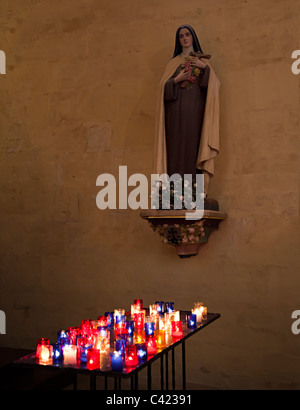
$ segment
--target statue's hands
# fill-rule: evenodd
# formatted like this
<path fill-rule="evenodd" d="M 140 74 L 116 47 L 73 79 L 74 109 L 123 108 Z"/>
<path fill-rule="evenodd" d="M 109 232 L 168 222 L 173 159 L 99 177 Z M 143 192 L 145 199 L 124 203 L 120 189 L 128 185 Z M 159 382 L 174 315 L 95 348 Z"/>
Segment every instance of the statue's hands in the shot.
<path fill-rule="evenodd" d="M 205 68 L 206 66 L 206 65 L 202 60 L 197 58 L 198 57 L 192 57 L 190 61 L 190 65 L 193 66 L 200 68 Z"/>
<path fill-rule="evenodd" d="M 181 71 L 174 79 L 174 83 L 176 84 L 180 82 L 188 80 L 191 74 L 190 75 L 191 71 L 192 70 L 187 70 L 189 71 Z"/>

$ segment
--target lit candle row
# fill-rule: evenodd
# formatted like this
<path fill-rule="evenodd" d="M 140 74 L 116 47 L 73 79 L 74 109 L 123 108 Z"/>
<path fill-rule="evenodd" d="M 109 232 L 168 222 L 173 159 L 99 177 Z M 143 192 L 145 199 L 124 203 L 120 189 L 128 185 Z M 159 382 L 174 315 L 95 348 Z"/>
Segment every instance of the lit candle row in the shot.
<path fill-rule="evenodd" d="M 86 319 L 77 327 L 71 327 L 66 330 L 60 330 L 57 334 L 57 342 L 51 345 L 48 338 L 43 338 L 38 340 L 36 352 L 36 357 L 41 364 L 57 363 L 62 362 L 66 365 L 77 365 L 82 362 L 88 368 L 99 368 L 101 354 L 106 354 L 109 358 L 110 365 L 113 370 L 120 371 L 126 366 L 132 367 L 144 362 L 174 340 L 183 336 L 183 323 L 180 319 L 180 312 L 175 310 L 173 302 L 156 302 L 149 306 L 148 317 L 144 308 L 142 299 L 136 299 L 131 307 L 131 312 L 126 314 L 125 309 L 116 309 L 112 312 L 107 312 L 102 316 L 98 316 L 96 321 Z M 201 303 L 195 303 L 193 309 L 186 316 L 186 328 L 193 329 L 207 319 L 207 308 Z M 114 331 L 114 347 L 111 353 L 111 331 Z"/>

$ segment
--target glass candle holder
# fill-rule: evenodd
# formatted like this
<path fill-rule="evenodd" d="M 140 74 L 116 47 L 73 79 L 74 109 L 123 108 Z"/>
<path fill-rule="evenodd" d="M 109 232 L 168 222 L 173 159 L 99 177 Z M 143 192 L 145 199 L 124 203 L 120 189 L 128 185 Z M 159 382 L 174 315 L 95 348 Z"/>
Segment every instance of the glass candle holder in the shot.
<path fill-rule="evenodd" d="M 147 349 L 147 353 L 150 357 L 151 356 L 157 353 L 157 348 L 156 337 L 154 336 L 150 336 L 146 338 Z"/>
<path fill-rule="evenodd" d="M 68 334 L 65 330 L 59 330 L 57 333 L 57 343 L 66 344 L 70 344 L 70 338 Z"/>
<path fill-rule="evenodd" d="M 125 348 L 125 366 L 129 367 L 133 367 L 137 365 L 138 364 L 137 345 L 135 344 L 133 345 L 126 345 Z"/>
<path fill-rule="evenodd" d="M 84 319 L 83 321 L 82 319 L 81 330 L 82 335 L 89 336 L 92 332 L 93 325 L 93 321 L 89 319 Z"/>
<path fill-rule="evenodd" d="M 116 316 L 115 314 L 115 325 L 121 324 L 125 324 L 126 318 L 126 316 L 125 315 L 121 315 L 117 314 Z"/>
<path fill-rule="evenodd" d="M 133 336 L 133 335 L 135 328 L 134 324 L 134 320 L 126 320 L 125 324 L 125 328 L 126 328 L 128 332 L 128 337 Z"/>
<path fill-rule="evenodd" d="M 131 317 L 134 318 L 134 314 L 140 311 L 141 310 L 139 310 L 137 305 L 132 304 L 131 307 Z"/>
<path fill-rule="evenodd" d="M 159 315 L 158 313 L 156 304 L 151 304 L 153 305 L 149 305 L 149 312 L 150 316 L 155 316 Z"/>
<path fill-rule="evenodd" d="M 164 307 L 164 312 L 167 313 L 172 313 L 174 310 L 174 302 L 165 302 Z"/>
<path fill-rule="evenodd" d="M 180 321 L 180 311 L 178 310 L 174 310 L 174 311 L 169 313 L 170 315 L 170 320 L 173 321 Z"/>
<path fill-rule="evenodd" d="M 156 301 L 155 304 L 156 305 L 156 309 L 159 315 L 163 314 L 164 312 L 164 302 L 162 301 Z"/>
<path fill-rule="evenodd" d="M 87 360 L 87 354 L 88 350 L 92 348 L 93 346 L 93 344 L 87 343 L 82 346 L 80 346 L 80 361 L 82 362 L 86 362 Z"/>
<path fill-rule="evenodd" d="M 144 329 L 145 316 L 145 312 L 143 309 L 142 311 L 134 313 L 134 323 L 135 329 L 140 330 L 140 329 Z"/>
<path fill-rule="evenodd" d="M 87 369 L 92 370 L 96 369 L 100 367 L 100 352 L 98 349 L 94 348 L 90 348 L 87 350 L 86 359 L 86 363 Z"/>
<path fill-rule="evenodd" d="M 40 338 L 42 339 L 38 339 L 37 343 L 36 352 L 36 358 L 38 359 L 39 363 L 43 363 L 45 364 L 49 363 L 52 359 L 53 348 L 48 338 Z"/>
<path fill-rule="evenodd" d="M 172 329 L 172 324 L 171 326 L 172 321 L 173 313 L 165 313 L 164 315 L 164 328 L 165 332 L 169 332 L 170 333 Z M 162 329 L 162 324 L 163 322 L 160 322 L 161 327 Z"/>
<path fill-rule="evenodd" d="M 165 330 L 158 330 L 154 333 L 156 333 L 156 338 L 157 350 L 159 351 L 163 350 L 166 346 Z"/>
<path fill-rule="evenodd" d="M 147 360 L 148 355 L 147 354 L 147 344 L 145 343 L 139 343 L 141 344 L 137 344 L 137 348 L 138 360 L 139 363 L 145 363 Z"/>
<path fill-rule="evenodd" d="M 93 342 L 93 347 L 98 350 L 102 353 L 105 353 L 109 347 L 109 341 L 107 337 L 100 334 L 95 338 L 94 344 Z"/>
<path fill-rule="evenodd" d="M 123 369 L 123 359 L 121 354 L 117 351 L 114 351 L 110 353 L 110 362 L 112 371 L 121 372 Z"/>
<path fill-rule="evenodd" d="M 157 330 L 161 330 L 165 331 L 165 321 L 166 323 L 165 317 L 160 317 L 158 323 L 158 325 Z"/>
<path fill-rule="evenodd" d="M 182 325 L 182 321 L 172 321 L 172 337 L 178 338 L 183 336 Z"/>
<path fill-rule="evenodd" d="M 114 321 L 114 312 L 105 312 L 106 322 L 107 320 L 107 326 L 111 327 L 112 325 L 113 327 Z"/>
<path fill-rule="evenodd" d="M 119 335 L 126 335 L 128 334 L 128 330 L 126 328 L 126 324 L 124 323 L 119 323 L 114 326 L 114 330 L 115 338 Z"/>
<path fill-rule="evenodd" d="M 140 343 L 144 343 L 145 339 L 145 334 L 143 330 L 139 330 L 139 329 L 134 332 L 133 342 L 137 344 Z"/>
<path fill-rule="evenodd" d="M 117 317 L 122 316 L 126 317 L 125 316 L 125 309 L 114 309 L 114 323 L 118 323 L 115 321 L 117 321 Z"/>
<path fill-rule="evenodd" d="M 146 323 L 145 321 L 144 328 L 146 338 L 148 336 L 153 336 L 155 333 L 155 322 L 151 321 L 147 321 Z"/>
<path fill-rule="evenodd" d="M 60 343 L 55 343 L 51 346 L 53 346 L 53 353 L 52 360 L 53 358 L 53 363 L 57 363 L 62 362 L 64 358 L 63 351 L 63 345 Z"/>
<path fill-rule="evenodd" d="M 126 339 L 122 338 L 118 338 L 115 342 L 115 351 L 119 352 L 122 357 L 125 357 L 125 353 Z"/>
<path fill-rule="evenodd" d="M 50 345 L 50 341 L 49 338 L 41 338 L 37 340 L 36 349 L 36 357 L 39 358 L 40 356 L 40 350 L 42 346 L 48 346 Z"/>
<path fill-rule="evenodd" d="M 194 309 L 192 309 L 192 313 L 196 314 L 197 319 L 197 323 L 202 323 L 202 321 L 207 319 L 207 307 L 203 306 L 203 304 L 202 302 L 198 302 L 194 304 Z"/>
<path fill-rule="evenodd" d="M 67 330 L 67 332 L 71 340 L 71 341 L 70 345 L 71 344 L 75 345 L 76 344 L 76 340 L 78 333 L 78 328 L 76 327 L 69 327 Z"/>
<path fill-rule="evenodd" d="M 77 363 L 77 346 L 73 345 L 64 345 L 63 348 L 64 364 L 67 365 L 76 365 Z"/>
<path fill-rule="evenodd" d="M 190 313 L 186 315 L 186 318 L 187 328 L 192 329 L 196 328 L 197 326 L 197 318 L 196 314 Z"/>
<path fill-rule="evenodd" d="M 142 310 L 143 308 L 143 300 L 141 299 L 135 299 L 134 301 L 134 305 L 136 306 L 138 310 Z"/>
<path fill-rule="evenodd" d="M 202 319 L 203 321 L 207 320 L 207 307 L 205 306 L 203 306 L 202 311 Z"/>

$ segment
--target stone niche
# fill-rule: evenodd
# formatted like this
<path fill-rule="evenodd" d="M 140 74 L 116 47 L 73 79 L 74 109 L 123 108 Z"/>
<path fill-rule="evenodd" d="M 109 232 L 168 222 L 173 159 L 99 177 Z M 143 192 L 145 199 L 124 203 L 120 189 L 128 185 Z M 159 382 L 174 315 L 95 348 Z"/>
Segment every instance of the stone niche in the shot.
<path fill-rule="evenodd" d="M 154 232 L 158 234 L 163 242 L 175 247 L 177 254 L 180 258 L 185 258 L 197 255 L 201 247 L 206 244 L 212 231 L 218 229 L 220 222 L 226 218 L 227 214 L 214 210 L 205 210 L 200 220 L 199 215 L 197 210 L 185 211 L 187 210 L 147 210 L 140 213 L 141 217 L 149 222 L 150 226 Z M 187 217 L 187 212 L 189 216 Z"/>

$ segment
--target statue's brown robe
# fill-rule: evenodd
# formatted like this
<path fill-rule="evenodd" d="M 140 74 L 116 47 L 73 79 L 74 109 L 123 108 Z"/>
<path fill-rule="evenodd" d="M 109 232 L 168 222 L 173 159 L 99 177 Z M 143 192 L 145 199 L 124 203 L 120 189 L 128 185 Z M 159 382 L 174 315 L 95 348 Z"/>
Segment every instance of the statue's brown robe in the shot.
<path fill-rule="evenodd" d="M 202 59 L 209 66 L 210 70 L 206 99 L 206 105 L 204 113 L 200 142 L 198 152 L 196 156 L 196 168 L 207 173 L 210 177 L 214 175 L 214 160 L 219 151 L 219 93 L 220 83 L 209 61 Z M 156 120 L 156 133 L 154 157 L 154 173 L 161 174 L 167 173 L 167 151 L 165 127 L 165 111 L 164 102 L 165 84 L 174 74 L 180 65 L 185 63 L 185 59 L 177 55 L 175 58 L 171 59 L 167 65 L 160 82 L 159 87 Z"/>

